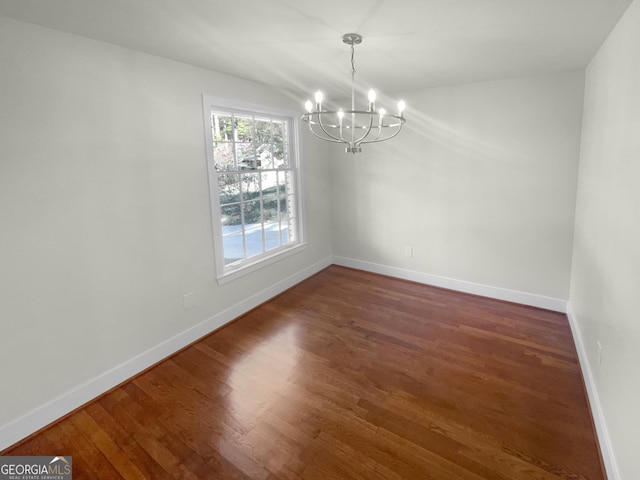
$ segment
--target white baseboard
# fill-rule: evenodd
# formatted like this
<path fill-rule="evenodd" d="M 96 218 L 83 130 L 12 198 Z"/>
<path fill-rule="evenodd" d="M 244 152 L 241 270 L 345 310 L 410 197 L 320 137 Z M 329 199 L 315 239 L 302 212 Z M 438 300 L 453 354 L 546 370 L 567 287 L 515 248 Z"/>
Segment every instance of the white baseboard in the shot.
<path fill-rule="evenodd" d="M 425 284 L 477 295 L 541 308 L 566 313 L 566 300 L 496 287 L 460 280 L 384 265 L 349 258 L 333 256 L 333 263 L 335 264 L 390 276 Z"/>
<path fill-rule="evenodd" d="M 620 480 L 620 475 L 607 427 L 590 363 L 589 362 L 584 342 L 582 337 L 577 318 L 570 302 L 567 302 L 567 315 L 576 347 L 577 352 L 585 384 L 599 444 L 608 480 Z"/>
<path fill-rule="evenodd" d="M 182 332 L 171 338 L 58 397 L 53 399 L 18 418 L 0 427 L 0 452 L 90 401 L 190 344 L 224 325 L 330 265 L 333 260 L 329 257 L 306 268 L 280 281 L 221 312 Z"/>

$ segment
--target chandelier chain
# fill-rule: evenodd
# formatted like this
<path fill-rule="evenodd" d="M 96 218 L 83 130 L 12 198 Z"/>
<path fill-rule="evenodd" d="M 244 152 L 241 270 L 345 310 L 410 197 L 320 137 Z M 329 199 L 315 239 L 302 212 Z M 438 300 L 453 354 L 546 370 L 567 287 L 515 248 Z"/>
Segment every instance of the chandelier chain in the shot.
<path fill-rule="evenodd" d="M 355 56 L 355 52 L 354 43 L 351 43 L 351 75 L 352 81 L 353 81 L 356 71 L 355 66 L 355 62 L 354 58 Z"/>

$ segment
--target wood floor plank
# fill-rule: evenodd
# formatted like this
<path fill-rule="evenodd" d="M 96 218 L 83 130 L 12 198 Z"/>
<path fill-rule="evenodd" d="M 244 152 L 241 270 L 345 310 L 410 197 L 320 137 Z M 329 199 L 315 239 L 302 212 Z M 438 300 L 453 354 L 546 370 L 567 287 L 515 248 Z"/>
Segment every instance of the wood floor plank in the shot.
<path fill-rule="evenodd" d="M 307 479 L 534 480 L 604 480 L 603 471 L 575 348 L 565 314 L 450 291 L 333 265 L 45 429 L 1 454 L 6 455 L 73 455 L 74 478 L 125 479 L 147 478 L 297 480 Z"/>

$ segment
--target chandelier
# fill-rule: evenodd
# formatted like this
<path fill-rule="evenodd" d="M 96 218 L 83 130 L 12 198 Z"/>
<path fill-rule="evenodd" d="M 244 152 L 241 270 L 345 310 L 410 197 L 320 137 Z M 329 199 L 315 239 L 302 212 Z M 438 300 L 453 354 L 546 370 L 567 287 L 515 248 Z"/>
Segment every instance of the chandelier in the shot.
<path fill-rule="evenodd" d="M 355 96 L 355 75 L 354 46 L 362 43 L 362 36 L 355 33 L 343 34 L 343 42 L 351 46 L 351 110 L 340 109 L 336 110 L 328 109 L 323 103 L 324 98 L 321 91 L 317 91 L 315 95 L 315 105 L 308 99 L 305 105 L 307 112 L 302 115 L 302 120 L 307 123 L 311 132 L 316 136 L 324 140 L 337 143 L 342 143 L 346 145 L 345 152 L 354 154 L 362 151 L 361 144 L 381 142 L 397 136 L 406 120 L 403 114 L 405 107 L 405 101 L 399 101 L 397 107 L 397 114 L 390 114 L 383 108 L 376 108 L 376 93 L 372 88 L 368 93 L 368 106 L 366 110 L 356 109 Z"/>

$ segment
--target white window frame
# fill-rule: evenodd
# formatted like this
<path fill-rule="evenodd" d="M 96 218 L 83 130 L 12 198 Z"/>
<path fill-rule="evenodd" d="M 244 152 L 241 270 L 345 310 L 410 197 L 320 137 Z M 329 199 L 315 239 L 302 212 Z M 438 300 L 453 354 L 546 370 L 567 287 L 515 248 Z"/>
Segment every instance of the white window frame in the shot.
<path fill-rule="evenodd" d="M 296 253 L 306 246 L 304 238 L 304 217 L 300 168 L 299 128 L 298 113 L 280 108 L 231 100 L 203 94 L 203 109 L 206 145 L 206 152 L 211 210 L 213 240 L 216 270 L 216 277 L 219 284 L 223 284 L 264 267 L 292 254 Z M 287 120 L 290 129 L 289 134 L 289 167 L 294 183 L 295 230 L 288 235 L 294 235 L 294 241 L 251 257 L 245 258 L 239 261 L 225 265 L 223 235 L 218 175 L 220 171 L 216 170 L 213 150 L 214 142 L 212 132 L 211 118 L 212 112 L 216 110 L 241 114 L 260 115 Z"/>

